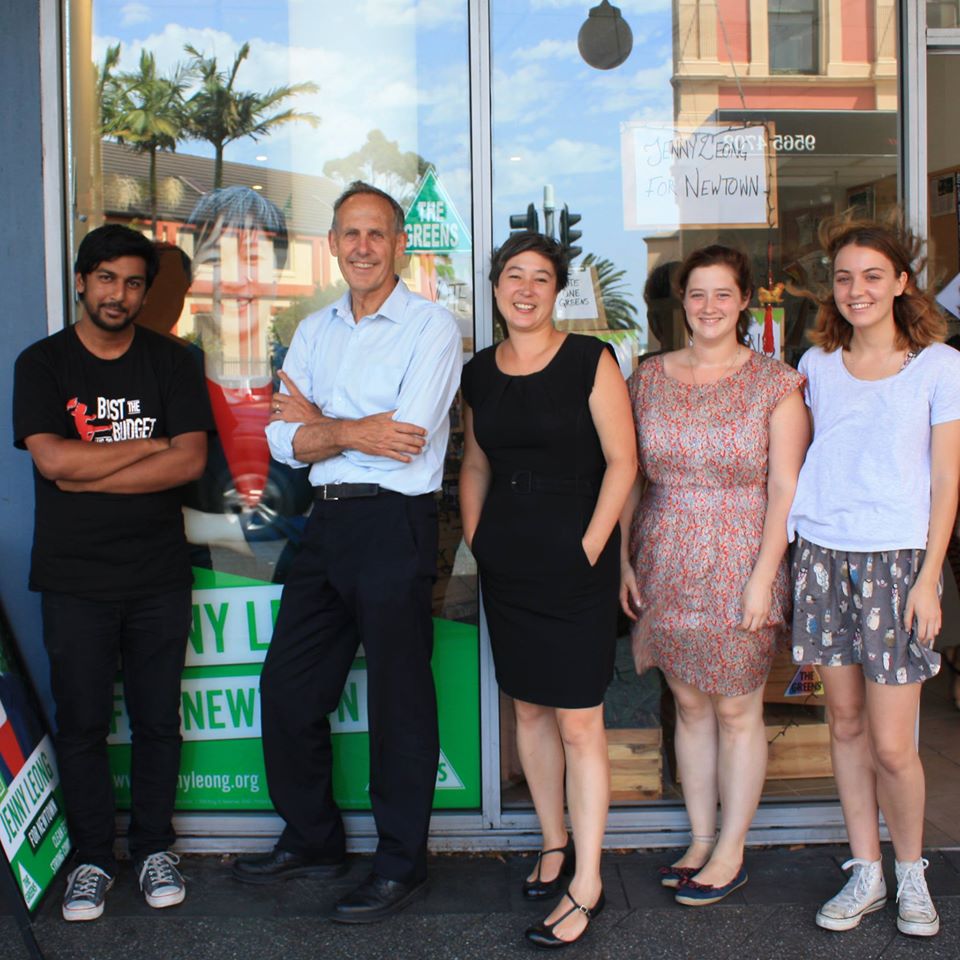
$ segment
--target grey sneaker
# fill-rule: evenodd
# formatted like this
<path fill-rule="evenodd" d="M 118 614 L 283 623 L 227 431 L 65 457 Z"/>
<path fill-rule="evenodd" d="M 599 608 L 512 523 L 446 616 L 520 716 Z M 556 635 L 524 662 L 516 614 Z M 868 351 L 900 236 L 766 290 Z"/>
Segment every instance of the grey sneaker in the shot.
<path fill-rule="evenodd" d="M 897 899 L 899 907 L 897 925 L 900 932 L 915 936 L 933 936 L 939 932 L 939 916 L 933 904 L 925 881 L 924 872 L 930 863 L 925 857 L 913 862 L 896 862 L 895 866 L 897 881 Z"/>
<path fill-rule="evenodd" d="M 102 869 L 92 864 L 82 864 L 73 870 L 69 875 L 62 905 L 62 916 L 67 921 L 81 921 L 94 920 L 102 915 L 106 894 L 113 883 L 113 878 Z"/>
<path fill-rule="evenodd" d="M 866 914 L 882 909 L 888 897 L 880 859 L 874 862 L 853 858 L 841 865 L 844 870 L 852 868 L 851 876 L 840 892 L 821 906 L 816 915 L 816 924 L 822 928 L 835 931 L 845 931 L 856 927 Z"/>
<path fill-rule="evenodd" d="M 177 868 L 180 859 L 177 855 L 167 851 L 162 851 L 150 855 L 137 864 L 140 887 L 149 906 L 156 908 L 164 908 L 181 903 L 185 897 L 185 886 L 183 878 Z"/>

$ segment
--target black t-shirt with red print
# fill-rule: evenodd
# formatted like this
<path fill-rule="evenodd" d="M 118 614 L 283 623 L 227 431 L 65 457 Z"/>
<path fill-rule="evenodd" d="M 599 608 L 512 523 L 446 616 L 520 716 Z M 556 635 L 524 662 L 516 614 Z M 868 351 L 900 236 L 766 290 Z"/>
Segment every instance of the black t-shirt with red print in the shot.
<path fill-rule="evenodd" d="M 19 356 L 15 367 L 13 415 L 15 444 L 23 449 L 27 436 L 44 433 L 91 442 L 112 442 L 155 437 L 171 438 L 184 433 L 213 430 L 213 422 L 202 374 L 183 345 L 138 326 L 128 351 L 116 359 L 104 360 L 86 350 L 72 326 L 30 346 Z M 29 587 L 104 600 L 135 598 L 191 586 L 191 573 L 181 511 L 182 488 L 143 494 L 65 493 L 34 469 L 36 501 L 35 526 Z"/>

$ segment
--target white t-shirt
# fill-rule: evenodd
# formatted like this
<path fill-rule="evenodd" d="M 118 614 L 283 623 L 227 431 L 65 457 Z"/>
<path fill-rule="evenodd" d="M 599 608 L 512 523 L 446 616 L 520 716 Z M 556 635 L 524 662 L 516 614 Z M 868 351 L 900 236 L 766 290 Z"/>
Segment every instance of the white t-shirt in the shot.
<path fill-rule="evenodd" d="M 807 377 L 805 400 L 812 413 L 815 434 L 799 476 L 796 495 L 788 518 L 788 532 L 827 548 L 857 552 L 915 548 L 926 549 L 930 512 L 931 426 L 960 418 L 960 352 L 939 342 L 926 347 L 897 374 L 878 381 L 858 380 L 843 364 L 841 348 L 828 353 L 815 346 L 802 356 L 798 370 Z"/>

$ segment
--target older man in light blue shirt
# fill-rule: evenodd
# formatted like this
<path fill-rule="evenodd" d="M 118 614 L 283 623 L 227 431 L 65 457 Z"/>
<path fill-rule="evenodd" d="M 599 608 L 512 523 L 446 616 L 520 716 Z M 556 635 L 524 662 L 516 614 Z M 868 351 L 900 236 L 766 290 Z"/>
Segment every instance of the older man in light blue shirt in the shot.
<path fill-rule="evenodd" d="M 336 201 L 329 242 L 350 290 L 338 302 L 301 322 L 287 354 L 267 436 L 273 457 L 294 467 L 308 467 L 316 498 L 300 551 L 291 568 L 261 679 L 263 747 L 271 800 L 287 825 L 270 855 L 238 859 L 233 876 L 248 883 L 273 883 L 300 876 L 333 877 L 344 871 L 345 841 L 341 816 L 333 797 L 332 756 L 328 715 L 336 707 L 359 644 L 363 644 L 367 669 L 367 701 L 370 744 L 370 798 L 380 840 L 369 877 L 334 906 L 334 919 L 346 923 L 372 922 L 399 910 L 425 889 L 426 844 L 439 752 L 435 694 L 430 664 L 432 649 L 431 597 L 437 545 L 436 491 L 440 486 L 449 430 L 449 408 L 459 383 L 463 345 L 455 321 L 445 309 L 410 292 L 393 271 L 405 244 L 403 210 L 389 195 L 358 181 Z"/>
<path fill-rule="evenodd" d="M 386 417 L 398 427 L 399 446 L 377 454 L 347 446 L 329 458 L 309 464 L 298 460 L 294 452 L 294 438 L 302 424 L 275 419 L 266 429 L 272 457 L 293 467 L 310 466 L 310 484 L 378 483 L 381 487 L 412 496 L 439 489 L 449 433 L 449 409 L 458 381 L 463 346 L 453 318 L 445 309 L 410 292 L 399 280 L 375 315 L 355 319 L 349 292 L 329 308 L 306 318 L 297 329 L 284 364 L 284 394 L 298 391 L 328 419 L 356 424 L 366 418 Z M 422 436 L 419 432 L 401 433 L 402 428 L 415 425 L 425 428 L 425 443 L 417 454 L 394 460 L 391 453 L 404 453 L 403 439 Z"/>

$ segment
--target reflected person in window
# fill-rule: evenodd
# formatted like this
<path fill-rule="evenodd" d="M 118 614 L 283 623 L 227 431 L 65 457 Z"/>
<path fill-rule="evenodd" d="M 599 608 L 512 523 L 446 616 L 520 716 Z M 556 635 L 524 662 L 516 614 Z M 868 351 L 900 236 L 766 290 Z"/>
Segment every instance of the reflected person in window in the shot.
<path fill-rule="evenodd" d="M 788 597 L 786 520 L 808 439 L 808 424 L 799 390 L 802 380 L 795 371 L 746 347 L 752 279 L 746 256 L 727 247 L 713 246 L 693 251 L 676 274 L 690 345 L 641 363 L 629 383 L 636 423 L 641 475 L 624 510 L 621 605 L 634 622 L 633 644 L 638 673 L 655 664 L 663 671 L 677 706 L 676 756 L 693 839 L 680 859 L 661 869 L 661 884 L 674 889 L 677 902 L 692 906 L 715 903 L 748 881 L 743 862 L 745 839 L 760 798 L 767 758 L 762 695 L 777 644 L 785 641 Z M 718 799 L 722 812 L 722 828 L 716 833 Z"/>
<path fill-rule="evenodd" d="M 561 894 L 567 874 L 574 873 L 566 893 L 544 921 L 528 930 L 526 937 L 537 946 L 562 946 L 579 938 L 604 904 L 600 875 L 600 856 L 609 800 L 609 770 L 602 700 L 612 675 L 615 644 L 619 513 L 636 473 L 635 445 L 626 387 L 611 350 L 594 337 L 563 334 L 553 324 L 554 303 L 567 281 L 567 255 L 556 241 L 531 232 L 510 237 L 492 257 L 491 274 L 496 302 L 509 334 L 503 342 L 480 352 L 465 368 L 463 377 L 465 450 L 459 484 L 464 537 L 475 554 L 500 688 L 514 700 L 519 756 L 543 833 L 543 846 L 534 871 L 523 883 L 524 895 L 535 900 Z M 564 774 L 573 835 L 569 837 L 564 822 Z"/>

